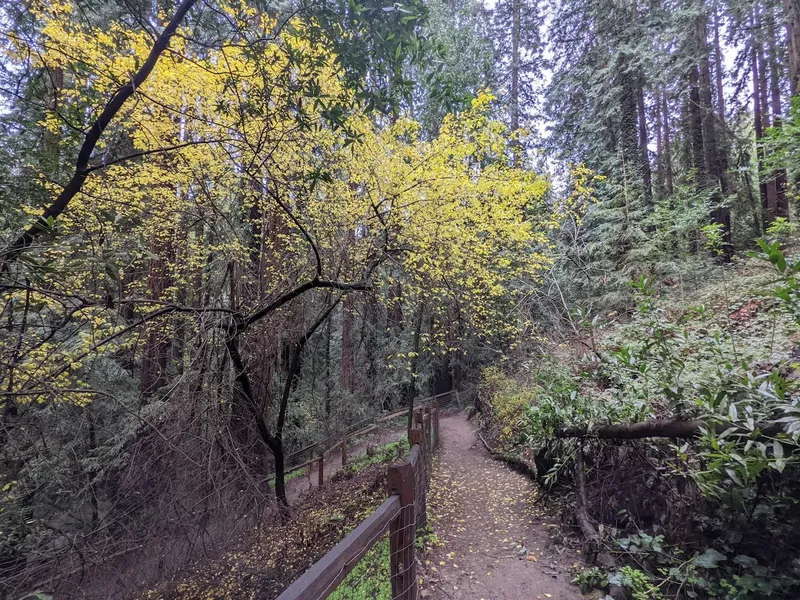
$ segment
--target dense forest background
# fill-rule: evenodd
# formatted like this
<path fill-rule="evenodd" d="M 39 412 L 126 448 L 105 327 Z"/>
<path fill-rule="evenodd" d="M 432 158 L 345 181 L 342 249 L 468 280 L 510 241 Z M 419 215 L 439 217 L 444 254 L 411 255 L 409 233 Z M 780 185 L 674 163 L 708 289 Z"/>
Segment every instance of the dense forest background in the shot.
<path fill-rule="evenodd" d="M 509 454 L 535 461 L 551 486 L 588 462 L 594 473 L 625 471 L 608 448 L 556 436 L 561 429 L 660 419 L 706 419 L 702 443 L 644 446 L 648 459 L 673 468 L 670 490 L 695 486 L 710 531 L 751 532 L 784 541 L 785 554 L 726 549 L 737 570 L 714 579 L 704 571 L 723 562 L 685 528 L 669 528 L 670 543 L 693 542 L 706 563 L 647 557 L 639 567 L 692 597 L 761 597 L 798 591 L 797 424 L 793 360 L 799 265 L 791 259 L 800 161 L 800 6 L 796 0 L 499 1 L 492 7 L 473 0 L 277 2 L 254 0 L 16 0 L 0 6 L 0 293 L 0 596 L 15 597 L 36 587 L 63 591 L 111 560 L 130 596 L 210 554 L 276 508 L 287 514 L 284 456 L 363 419 L 454 388 L 475 394 L 484 424 Z M 608 517 L 605 521 L 650 537 L 627 542 L 650 551 L 669 517 L 687 525 L 688 515 Z M 749 329 L 734 317 L 747 306 L 768 324 Z M 759 423 L 785 423 L 765 443 Z M 131 552 L 159 559 L 120 563 Z"/>

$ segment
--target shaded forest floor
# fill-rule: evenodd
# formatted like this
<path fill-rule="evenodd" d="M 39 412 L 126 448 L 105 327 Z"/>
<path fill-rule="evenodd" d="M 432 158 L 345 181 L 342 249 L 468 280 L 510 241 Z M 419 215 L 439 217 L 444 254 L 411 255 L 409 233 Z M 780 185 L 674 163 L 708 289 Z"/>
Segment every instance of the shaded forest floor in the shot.
<path fill-rule="evenodd" d="M 439 539 L 439 544 L 426 556 L 420 577 L 423 581 L 421 597 L 439 600 L 473 599 L 498 600 L 535 599 L 570 600 L 582 597 L 579 589 L 570 583 L 570 568 L 580 561 L 580 556 L 565 548 L 550 544 L 550 531 L 557 526 L 536 503 L 538 489 L 531 480 L 491 457 L 479 441 L 476 432 L 463 414 L 441 419 L 442 450 L 433 474 L 428 506 L 431 523 Z"/>
<path fill-rule="evenodd" d="M 265 600 L 276 596 L 343 538 L 346 533 L 366 518 L 386 497 L 386 466 L 376 454 L 376 462 L 355 473 L 342 470 L 340 451 L 334 451 L 325 459 L 324 472 L 325 485 L 319 488 L 316 464 L 309 473 L 287 481 L 287 494 L 291 507 L 290 517 L 281 523 L 276 510 L 255 530 L 243 536 L 218 557 L 199 561 L 140 597 L 150 600 L 251 599 Z M 349 462 L 367 454 L 369 450 L 404 438 L 407 429 L 392 427 L 360 439 L 348 452 Z M 115 581 L 107 581 L 101 586 L 108 595 L 96 594 L 90 597 L 111 597 L 121 590 L 111 591 Z M 119 588 L 125 588 L 125 582 L 119 581 Z"/>

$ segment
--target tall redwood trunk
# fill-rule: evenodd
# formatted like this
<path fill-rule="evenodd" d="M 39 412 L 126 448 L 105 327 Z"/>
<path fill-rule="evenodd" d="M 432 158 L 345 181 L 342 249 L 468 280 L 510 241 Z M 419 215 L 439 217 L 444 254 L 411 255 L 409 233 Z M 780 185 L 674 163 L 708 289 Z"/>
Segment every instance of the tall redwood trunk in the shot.
<path fill-rule="evenodd" d="M 687 105 L 689 121 L 692 166 L 695 172 L 698 183 L 707 177 L 706 166 L 704 158 L 703 131 L 703 123 L 700 97 L 698 68 L 694 66 L 690 69 L 689 76 L 689 101 Z"/>
<path fill-rule="evenodd" d="M 770 105 L 768 89 L 768 80 L 767 67 L 762 40 L 762 14 L 757 5 L 753 12 L 752 42 L 753 46 L 754 64 L 753 71 L 755 89 L 753 94 L 757 97 L 760 128 L 756 126 L 756 136 L 757 144 L 762 137 L 765 129 L 770 127 Z M 778 206 L 778 196 L 776 183 L 774 177 L 768 177 L 763 168 L 763 150 L 758 150 L 761 154 L 759 173 L 759 187 L 761 195 L 764 218 L 763 222 L 765 227 L 777 217 L 781 216 Z"/>
<path fill-rule="evenodd" d="M 787 32 L 788 43 L 787 52 L 790 90 L 790 94 L 793 96 L 800 94 L 800 0 L 783 0 L 784 12 L 784 20 Z"/>
<path fill-rule="evenodd" d="M 781 115 L 780 66 L 783 58 L 780 52 L 779 45 L 776 39 L 776 28 L 772 11 L 767 9 L 767 33 L 769 56 L 770 78 L 770 97 L 772 113 L 772 125 L 777 128 L 781 128 Z M 788 218 L 789 212 L 787 189 L 787 173 L 785 168 L 774 170 L 770 177 L 775 189 L 775 198 L 776 216 Z"/>
<path fill-rule="evenodd" d="M 728 187 L 727 175 L 730 163 L 730 145 L 728 141 L 729 137 L 727 134 L 724 85 L 723 81 L 724 77 L 723 52 L 721 47 L 719 27 L 720 23 L 719 7 L 715 5 L 713 14 L 714 22 L 714 72 L 716 92 L 715 96 L 717 110 L 716 114 L 718 129 L 717 139 L 719 167 L 724 179 L 724 186 Z"/>
<path fill-rule="evenodd" d="M 642 176 L 646 204 L 652 205 L 652 173 L 649 159 L 648 146 L 648 137 L 644 91 L 644 85 L 643 76 L 639 74 L 636 84 L 638 127 L 639 159 Z"/>
<path fill-rule="evenodd" d="M 758 167 L 758 181 L 762 210 L 762 220 L 764 227 L 776 217 L 775 207 L 770 207 L 767 186 L 764 176 L 764 167 L 763 163 L 764 155 L 763 149 L 760 144 L 764 131 L 764 120 L 759 83 L 761 79 L 760 65 L 758 58 L 758 41 L 754 32 L 751 42 L 751 66 L 753 89 L 754 126 Z M 756 32 L 757 14 L 754 9 L 752 18 L 751 31 Z"/>
<path fill-rule="evenodd" d="M 512 0 L 512 32 L 511 65 L 511 86 L 509 103 L 510 121 L 510 128 L 512 132 L 518 131 L 520 124 L 520 52 L 521 0 Z M 512 160 L 515 166 L 519 159 L 520 146 L 518 140 L 515 140 L 513 147 L 514 152 Z"/>
<path fill-rule="evenodd" d="M 712 98 L 712 86 L 708 34 L 707 17 L 704 13 L 698 17 L 695 24 L 695 32 L 699 63 L 697 71 L 698 93 L 702 142 L 702 162 L 704 166 L 706 185 L 713 185 L 714 192 L 712 198 L 716 205 L 710 215 L 713 221 L 722 227 L 724 246 L 722 250 L 722 257 L 726 262 L 732 259 L 733 251 L 730 209 L 722 204 L 728 191 L 726 161 L 717 130 L 717 117 Z"/>
<path fill-rule="evenodd" d="M 724 75 L 722 60 L 722 50 L 720 42 L 719 27 L 719 8 L 715 5 L 714 10 L 714 50 L 716 97 L 718 118 L 721 125 L 724 126 L 726 118 L 725 113 L 725 103 L 723 79 Z"/>
<path fill-rule="evenodd" d="M 663 136 L 663 128 L 661 110 L 661 93 L 660 90 L 656 92 L 654 116 L 655 120 L 656 142 L 656 196 L 662 199 L 665 195 L 664 191 Z"/>
<path fill-rule="evenodd" d="M 674 192 L 672 161 L 671 136 L 671 128 L 666 94 L 662 94 L 661 103 L 661 108 L 663 127 L 664 153 L 665 180 L 667 196 L 672 196 Z"/>
<path fill-rule="evenodd" d="M 166 385 L 168 360 L 170 353 L 170 346 L 169 321 L 165 319 L 152 322 L 147 325 L 146 332 L 146 339 L 142 353 L 140 384 L 143 403 L 155 392 Z M 170 242 L 162 238 L 162 232 L 157 232 L 151 242 L 151 250 L 154 257 L 148 260 L 148 299 L 159 301 L 166 300 L 165 293 L 170 286 L 168 264 L 171 259 Z"/>
<path fill-rule="evenodd" d="M 342 304 L 341 352 L 341 373 L 340 384 L 343 391 L 353 392 L 355 387 L 355 349 L 353 337 L 354 329 L 354 299 L 348 296 Z"/>
<path fill-rule="evenodd" d="M 511 86 L 509 107 L 510 111 L 510 125 L 512 131 L 516 131 L 519 127 L 519 83 L 520 49 L 520 21 L 521 13 L 520 0 L 512 0 L 512 45 L 511 68 Z"/>

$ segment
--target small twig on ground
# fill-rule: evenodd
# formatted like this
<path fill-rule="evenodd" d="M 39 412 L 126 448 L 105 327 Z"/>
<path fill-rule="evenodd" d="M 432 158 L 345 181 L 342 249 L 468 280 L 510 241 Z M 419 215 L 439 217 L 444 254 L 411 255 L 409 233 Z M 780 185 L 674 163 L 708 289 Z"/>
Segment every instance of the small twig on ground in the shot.
<path fill-rule="evenodd" d="M 493 455 L 495 454 L 494 450 L 491 448 L 483 437 L 480 432 L 476 432 L 479 438 L 485 447 L 488 452 Z"/>

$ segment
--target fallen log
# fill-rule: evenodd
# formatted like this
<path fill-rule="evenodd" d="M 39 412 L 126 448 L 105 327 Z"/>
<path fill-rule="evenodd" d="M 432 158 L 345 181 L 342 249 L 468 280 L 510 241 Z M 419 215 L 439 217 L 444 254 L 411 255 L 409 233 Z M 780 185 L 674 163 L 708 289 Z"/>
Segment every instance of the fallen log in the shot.
<path fill-rule="evenodd" d="M 751 434 L 750 430 L 738 424 L 727 422 L 712 424 L 700 419 L 692 420 L 672 420 L 662 419 L 634 423 L 605 425 L 588 429 L 584 427 L 564 428 L 555 431 L 555 438 L 576 438 L 593 437 L 605 439 L 677 438 L 690 438 L 699 436 L 702 429 L 713 429 L 719 434 L 731 428 L 735 429 L 736 433 Z M 759 432 L 759 437 L 773 437 L 785 431 L 785 423 L 779 422 L 757 422 L 754 429 Z"/>
<path fill-rule="evenodd" d="M 480 440 L 486 449 L 494 459 L 506 463 L 513 469 L 526 475 L 534 482 L 538 483 L 540 479 L 539 470 L 537 465 L 531 463 L 521 456 L 517 456 L 497 451 L 491 447 L 481 434 L 480 432 L 477 432 Z"/>

